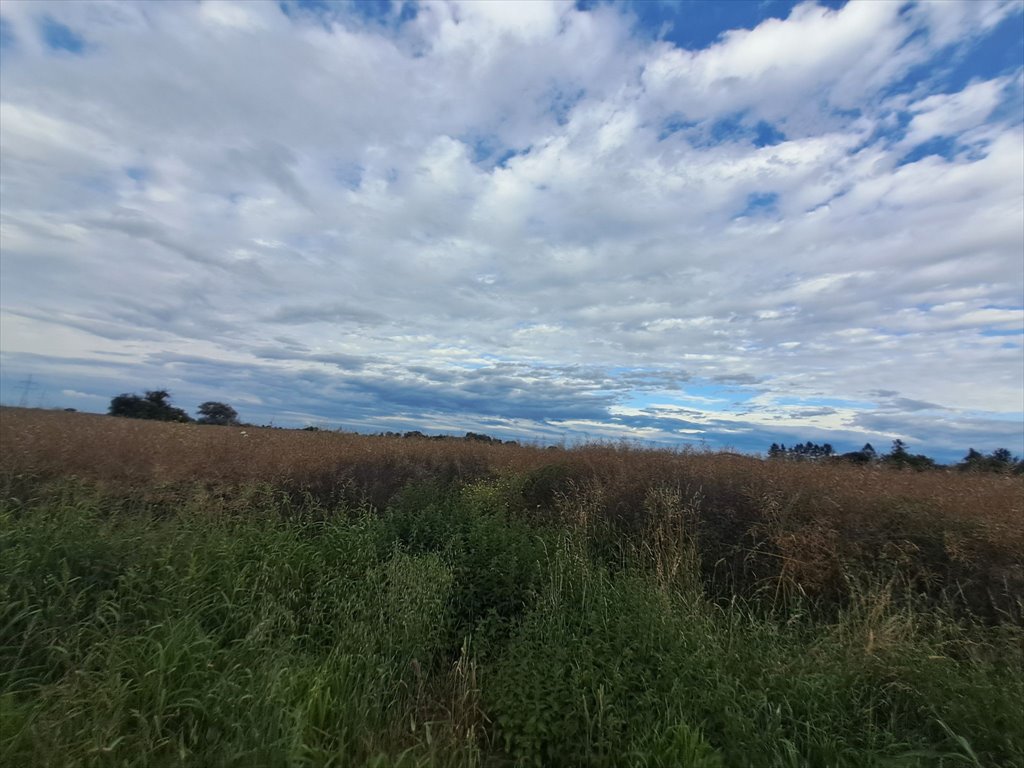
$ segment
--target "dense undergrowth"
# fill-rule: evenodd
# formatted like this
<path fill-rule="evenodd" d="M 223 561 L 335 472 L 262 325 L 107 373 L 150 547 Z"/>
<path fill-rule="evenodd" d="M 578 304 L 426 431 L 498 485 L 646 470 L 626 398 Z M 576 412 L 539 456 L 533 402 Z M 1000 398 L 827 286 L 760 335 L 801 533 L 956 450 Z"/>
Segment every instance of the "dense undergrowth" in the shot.
<path fill-rule="evenodd" d="M 408 447 L 338 436 L 284 435 L 296 449 L 273 464 L 257 432 L 148 424 L 131 445 L 102 446 L 109 420 L 96 419 L 91 453 L 72 451 L 88 442 L 88 432 L 54 434 L 45 418 L 12 424 L 6 413 L 0 430 L 0 764 L 52 766 L 1009 766 L 1024 763 L 1024 632 L 1021 627 L 1019 479 L 954 477 L 919 485 L 916 474 L 769 465 L 754 460 L 597 447 L 557 452 L 511 447 Z M 174 440 L 201 441 L 179 453 Z"/>
<path fill-rule="evenodd" d="M 1022 683 L 1011 674 L 1022 662 L 1018 629 L 967 624 L 900 593 L 896 582 L 864 581 L 833 619 L 803 617 L 797 600 L 771 611 L 751 601 L 715 602 L 702 585 L 694 536 L 683 523 L 686 499 L 668 490 L 647 502 L 659 506 L 664 524 L 648 537 L 612 548 L 585 528 L 520 520 L 525 481 L 510 477 L 461 485 L 438 484 L 409 488 L 383 514 L 359 508 L 325 509 L 311 499 L 299 505 L 272 487 L 246 486 L 217 508 L 200 494 L 171 512 L 108 496 L 73 480 L 38 489 L 34 499 L 4 499 L 2 527 L 0 650 L 3 764 L 37 765 L 664 765 L 723 766 L 1010 765 L 1024 757 Z"/>

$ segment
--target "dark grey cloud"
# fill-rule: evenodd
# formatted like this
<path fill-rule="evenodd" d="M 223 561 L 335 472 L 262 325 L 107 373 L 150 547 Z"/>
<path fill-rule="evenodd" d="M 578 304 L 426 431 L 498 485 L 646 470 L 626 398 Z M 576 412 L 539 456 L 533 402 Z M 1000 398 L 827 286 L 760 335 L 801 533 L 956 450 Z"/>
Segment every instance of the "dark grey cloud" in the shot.
<path fill-rule="evenodd" d="M 115 231 L 136 239 L 149 241 L 173 253 L 198 264 L 253 278 L 263 279 L 265 275 L 257 262 L 253 258 L 231 259 L 211 248 L 203 248 L 169 232 L 166 227 L 137 210 L 128 208 L 117 208 L 108 216 L 84 220 L 82 225 Z"/>
<path fill-rule="evenodd" d="M 740 374 L 721 374 L 710 377 L 712 381 L 725 385 L 735 385 L 750 386 L 757 385 L 763 378 L 750 374 L 742 373 Z"/>
<path fill-rule="evenodd" d="M 801 408 L 790 411 L 788 415 L 790 417 L 803 418 L 809 418 L 817 416 L 822 416 L 831 415 L 837 413 L 836 408 L 826 407 L 820 407 L 818 408 Z"/>
<path fill-rule="evenodd" d="M 385 322 L 387 318 L 383 315 L 375 311 L 351 306 L 344 303 L 332 303 L 320 305 L 287 305 L 280 308 L 268 318 L 272 322 L 284 324 L 301 325 L 312 323 L 352 323 L 374 325 Z"/>
<path fill-rule="evenodd" d="M 263 360 L 274 360 L 298 362 L 312 362 L 329 364 L 345 370 L 358 370 L 364 368 L 371 362 L 379 362 L 375 357 L 336 352 L 328 353 L 314 353 L 304 348 L 298 347 L 259 346 L 250 349 L 251 354 Z"/>
<path fill-rule="evenodd" d="M 911 412 L 926 410 L 949 410 L 943 406 L 933 403 L 899 397 L 890 400 L 886 403 L 886 407 L 894 409 L 898 411 Z"/>
<path fill-rule="evenodd" d="M 245 178 L 248 173 L 253 172 L 266 178 L 283 192 L 305 207 L 310 207 L 310 196 L 296 175 L 295 168 L 297 161 L 295 154 L 287 147 L 277 142 L 266 142 L 259 146 L 252 146 L 245 148 L 229 148 L 226 154 L 229 174 L 233 178 Z"/>

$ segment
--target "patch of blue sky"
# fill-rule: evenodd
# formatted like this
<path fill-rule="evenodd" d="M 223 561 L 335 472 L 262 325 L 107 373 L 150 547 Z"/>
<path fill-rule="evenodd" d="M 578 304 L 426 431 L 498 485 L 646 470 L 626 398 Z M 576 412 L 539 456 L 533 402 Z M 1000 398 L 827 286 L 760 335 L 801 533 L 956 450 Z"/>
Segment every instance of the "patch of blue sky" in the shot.
<path fill-rule="evenodd" d="M 697 124 L 687 132 L 688 139 L 693 146 L 697 148 L 713 147 L 719 144 L 727 142 L 737 142 L 745 140 L 752 140 L 753 134 L 750 128 L 743 123 L 745 112 L 737 112 L 712 122 L 706 121 Z"/>
<path fill-rule="evenodd" d="M 332 22 L 338 19 L 338 7 L 332 5 L 324 0 L 279 0 L 278 7 L 288 18 L 294 21 L 312 21 L 329 28 Z"/>
<path fill-rule="evenodd" d="M 758 391 L 731 386 L 706 383 L 686 383 L 679 391 L 633 392 L 621 401 L 620 405 L 633 408 L 648 408 L 655 405 L 670 406 L 707 412 L 718 413 L 732 412 L 736 407 L 746 404 L 759 394 Z"/>
<path fill-rule="evenodd" d="M 684 395 L 695 398 L 728 400 L 730 402 L 746 402 L 759 395 L 761 391 L 753 388 L 731 384 L 723 384 L 711 382 L 696 382 L 685 385 Z"/>
<path fill-rule="evenodd" d="M 1015 11 L 1006 17 L 984 37 L 954 44 L 946 49 L 936 58 L 918 65 L 907 71 L 901 79 L 891 84 L 881 92 L 886 96 L 911 92 L 919 88 L 922 81 L 931 82 L 931 92 L 957 93 L 974 81 L 990 79 L 1018 71 L 1024 61 L 1024 36 L 1020 34 L 1024 2 L 1013 5 Z M 928 34 L 923 30 L 917 30 L 903 44 L 913 44 L 916 38 Z"/>
<path fill-rule="evenodd" d="M 333 171 L 333 178 L 344 187 L 351 190 L 355 190 L 359 188 L 362 181 L 364 170 L 363 166 L 356 163 L 343 163 L 336 166 Z"/>
<path fill-rule="evenodd" d="M 463 135 L 458 138 L 469 147 L 472 153 L 472 162 L 488 170 L 495 167 L 506 167 L 510 161 L 516 157 L 530 153 L 530 147 L 507 147 L 496 135 L 489 134 L 484 136 L 476 135 Z"/>
<path fill-rule="evenodd" d="M 0 14 L 0 51 L 7 50 L 13 50 L 17 44 L 17 39 L 12 24 Z"/>
<path fill-rule="evenodd" d="M 593 10 L 603 5 L 608 4 L 606 0 L 574 0 L 574 8 L 579 11 L 588 12 Z"/>
<path fill-rule="evenodd" d="M 699 122 L 692 121 L 688 121 L 677 115 L 669 118 L 663 122 L 657 140 L 662 141 L 680 132 L 693 129 L 699 126 Z"/>
<path fill-rule="evenodd" d="M 504 150 L 500 142 L 496 136 L 492 135 L 463 135 L 458 139 L 468 146 L 472 153 L 472 160 L 474 164 L 481 165 L 492 165 L 495 157 Z"/>
<path fill-rule="evenodd" d="M 991 141 L 987 140 L 975 141 L 968 143 L 956 141 L 950 136 L 939 136 L 916 146 L 899 160 L 897 167 L 918 161 L 930 157 L 938 157 L 950 163 L 959 160 L 975 163 L 986 158 Z"/>
<path fill-rule="evenodd" d="M 959 55 L 952 59 L 952 64 L 940 71 L 941 90 L 949 92 L 961 90 L 975 79 L 990 79 L 1018 71 L 1024 63 L 1024 37 L 1021 33 L 1024 11 L 1024 2 L 1011 4 L 1015 11 L 1005 18 L 982 39 L 964 47 Z"/>
<path fill-rule="evenodd" d="M 677 115 L 664 123 L 658 139 L 663 139 L 676 132 L 687 131 L 691 144 L 696 147 L 711 147 L 725 142 L 748 143 L 758 148 L 773 146 L 786 141 L 787 137 L 779 128 L 763 120 L 752 123 L 748 118 L 748 112 L 741 111 L 709 123 L 704 124 L 686 121 Z"/>
<path fill-rule="evenodd" d="M 986 158 L 993 143 L 990 137 L 984 139 L 963 144 L 955 159 L 961 159 L 971 163 L 977 162 Z"/>
<path fill-rule="evenodd" d="M 347 0 L 344 4 L 351 12 L 369 22 L 386 26 L 399 26 L 416 18 L 418 14 L 418 4 L 414 2 L 403 2 L 391 0 Z"/>
<path fill-rule="evenodd" d="M 124 168 L 124 174 L 139 184 L 145 183 L 149 177 L 149 172 L 145 168 L 137 166 L 128 166 Z"/>
<path fill-rule="evenodd" d="M 855 155 L 868 147 L 879 144 L 885 147 L 890 147 L 905 137 L 907 129 L 912 119 L 912 115 L 907 112 L 897 112 L 892 114 L 890 121 L 878 121 L 875 127 L 868 136 L 850 150 L 849 155 Z"/>
<path fill-rule="evenodd" d="M 75 54 L 82 54 L 86 47 L 86 41 L 69 27 L 48 16 L 43 16 L 39 22 L 39 28 L 43 41 L 51 50 L 64 51 Z"/>
<path fill-rule="evenodd" d="M 547 102 L 547 110 L 554 118 L 559 126 L 563 126 L 567 124 L 573 108 L 585 97 L 586 91 L 581 88 L 569 90 L 558 87 L 552 87 L 543 97 Z"/>
<path fill-rule="evenodd" d="M 760 121 L 754 128 L 754 145 L 759 148 L 767 146 L 773 146 L 787 140 L 786 135 L 777 128 L 766 121 Z"/>
<path fill-rule="evenodd" d="M 497 156 L 495 164 L 498 167 L 505 168 L 511 160 L 516 157 L 528 154 L 529 150 L 521 150 L 509 149 Z"/>
<path fill-rule="evenodd" d="M 778 211 L 777 207 L 779 196 L 777 192 L 756 192 L 748 195 L 745 207 L 734 218 L 777 215 Z"/>
<path fill-rule="evenodd" d="M 747 137 L 749 130 L 743 123 L 743 113 L 739 113 L 715 121 L 710 128 L 710 137 L 713 144 L 716 144 L 728 141 L 737 141 Z"/>
<path fill-rule="evenodd" d="M 989 328 L 980 331 L 980 335 L 987 337 L 1019 336 L 1024 336 L 1024 328 L 1010 329 L 995 329 Z"/>
<path fill-rule="evenodd" d="M 928 157 L 937 156 L 950 162 L 955 159 L 962 147 L 954 136 L 939 136 L 931 138 L 915 147 L 904 155 L 897 163 L 897 167 L 916 162 Z"/>
<path fill-rule="evenodd" d="M 284 14 L 293 20 L 314 21 L 328 28 L 335 21 L 353 20 L 374 26 L 385 28 L 397 28 L 408 21 L 415 19 L 418 13 L 417 3 L 398 0 L 280 0 L 278 4 Z"/>
<path fill-rule="evenodd" d="M 932 59 L 922 63 L 916 64 L 907 69 L 900 78 L 892 81 L 880 89 L 880 96 L 889 97 L 901 94 L 909 94 L 920 89 L 922 82 L 933 81 L 940 78 L 937 60 Z M 922 29 L 910 35 L 909 40 L 925 34 Z M 904 40 L 904 45 L 908 44 Z"/>
<path fill-rule="evenodd" d="M 685 0 L 678 2 L 653 2 L 649 0 L 631 0 L 621 5 L 636 18 L 639 30 L 649 38 L 666 40 L 681 48 L 692 50 L 704 49 L 718 41 L 725 32 L 736 29 L 752 29 L 768 19 L 785 19 L 800 2 L 792 0 Z M 819 4 L 834 9 L 844 6 L 846 0 L 819 0 Z M 577 2 L 577 7 L 587 9 L 599 4 L 591 2 Z"/>

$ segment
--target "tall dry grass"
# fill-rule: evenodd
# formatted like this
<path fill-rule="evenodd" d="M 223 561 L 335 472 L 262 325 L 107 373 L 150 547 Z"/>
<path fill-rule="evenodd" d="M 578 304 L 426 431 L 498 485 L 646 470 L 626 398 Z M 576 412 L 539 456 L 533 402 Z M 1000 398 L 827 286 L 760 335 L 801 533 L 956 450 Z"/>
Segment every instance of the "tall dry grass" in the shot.
<path fill-rule="evenodd" d="M 6 408 L 0 410 L 0 472 L 12 493 L 19 482 L 71 476 L 115 490 L 173 503 L 182 494 L 225 493 L 257 482 L 297 496 L 310 495 L 326 505 L 342 502 L 383 509 L 409 484 L 461 482 L 506 475 L 525 478 L 516 514 L 592 527 L 594 543 L 613 558 L 623 540 L 657 538 L 677 529 L 698 542 L 701 577 L 717 594 L 760 592 L 778 602 L 793 594 L 829 602 L 851 595 L 851 580 L 866 574 L 896 581 L 910 593 L 942 599 L 990 619 L 1020 622 L 1024 603 L 1024 478 L 940 470 L 924 472 L 844 465 L 766 461 L 734 454 L 660 450 L 624 445 L 589 445 L 568 449 L 449 440 L 405 439 L 338 433 L 160 423 L 85 414 Z M 679 563 L 665 562 L 658 566 L 671 571 Z"/>

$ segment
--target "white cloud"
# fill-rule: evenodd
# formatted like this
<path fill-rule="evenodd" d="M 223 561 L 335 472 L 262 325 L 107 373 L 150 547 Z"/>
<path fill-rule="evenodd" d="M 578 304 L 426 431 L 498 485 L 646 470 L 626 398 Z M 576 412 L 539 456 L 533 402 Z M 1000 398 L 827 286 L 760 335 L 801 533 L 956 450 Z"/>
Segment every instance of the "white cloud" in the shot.
<path fill-rule="evenodd" d="M 933 137 L 954 136 L 982 125 L 991 113 L 1003 101 L 1002 92 L 1010 83 L 1008 78 L 977 82 L 956 93 L 930 95 L 911 105 L 910 110 L 914 115 L 903 143 L 909 147 L 913 147 Z"/>
<path fill-rule="evenodd" d="M 1013 0 L 943 0 L 939 2 L 922 2 L 909 7 L 907 12 L 909 16 L 922 19 L 925 23 L 932 45 L 936 47 L 947 46 L 961 40 L 989 31 L 1008 17 L 1020 12 L 1019 4 Z"/>
<path fill-rule="evenodd" d="M 628 382 L 624 369 L 757 382 L 758 391 L 856 401 L 873 389 L 892 389 L 911 399 L 997 415 L 1021 410 L 1021 337 L 984 335 L 1019 328 L 1024 286 L 1024 145 L 1019 120 L 1001 109 L 1020 89 L 1020 74 L 977 79 L 959 92 L 922 80 L 900 96 L 887 89 L 958 41 L 974 39 L 1014 9 L 1006 4 L 910 8 L 894 3 L 852 3 L 835 12 L 809 4 L 696 52 L 642 39 L 614 7 L 583 12 L 566 3 L 421 5 L 415 20 L 374 24 L 339 13 L 325 22 L 269 4 L 6 4 L 16 46 L 4 54 L 2 122 L 3 351 L 10 354 L 96 360 L 98 378 L 117 361 L 117 374 L 231 382 L 225 397 L 308 414 L 337 402 L 365 404 L 359 424 L 442 411 L 548 429 L 523 413 L 580 424 L 594 422 L 644 382 Z M 855 408 L 819 415 L 780 405 L 769 416 L 715 415 L 715 424 L 851 426 Z M 81 56 L 53 55 L 40 42 L 35 23 L 44 13 L 59 18 L 91 45 Z M 972 151 L 899 165 L 909 147 L 939 135 L 962 139 Z M 758 148 L 747 131 L 761 119 L 777 124 L 788 137 Z M 599 390 L 584 414 L 557 413 Z M 904 140 L 893 139 L 899 112 L 912 116 Z M 542 371 L 569 365 L 590 373 L 550 377 Z M 716 134 L 723 120 L 740 127 Z"/>
<path fill-rule="evenodd" d="M 845 109 L 857 108 L 885 84 L 894 80 L 921 57 L 915 47 L 902 47 L 912 30 L 900 17 L 900 4 L 883 2 L 850 3 L 836 12 L 809 2 L 796 7 L 787 20 L 769 20 L 752 30 L 738 30 L 727 33 L 722 41 L 702 51 L 684 51 L 668 46 L 644 68 L 644 83 L 665 111 L 677 111 L 690 119 L 702 119 L 751 109 L 759 118 L 781 122 L 796 131 L 824 106 Z"/>

